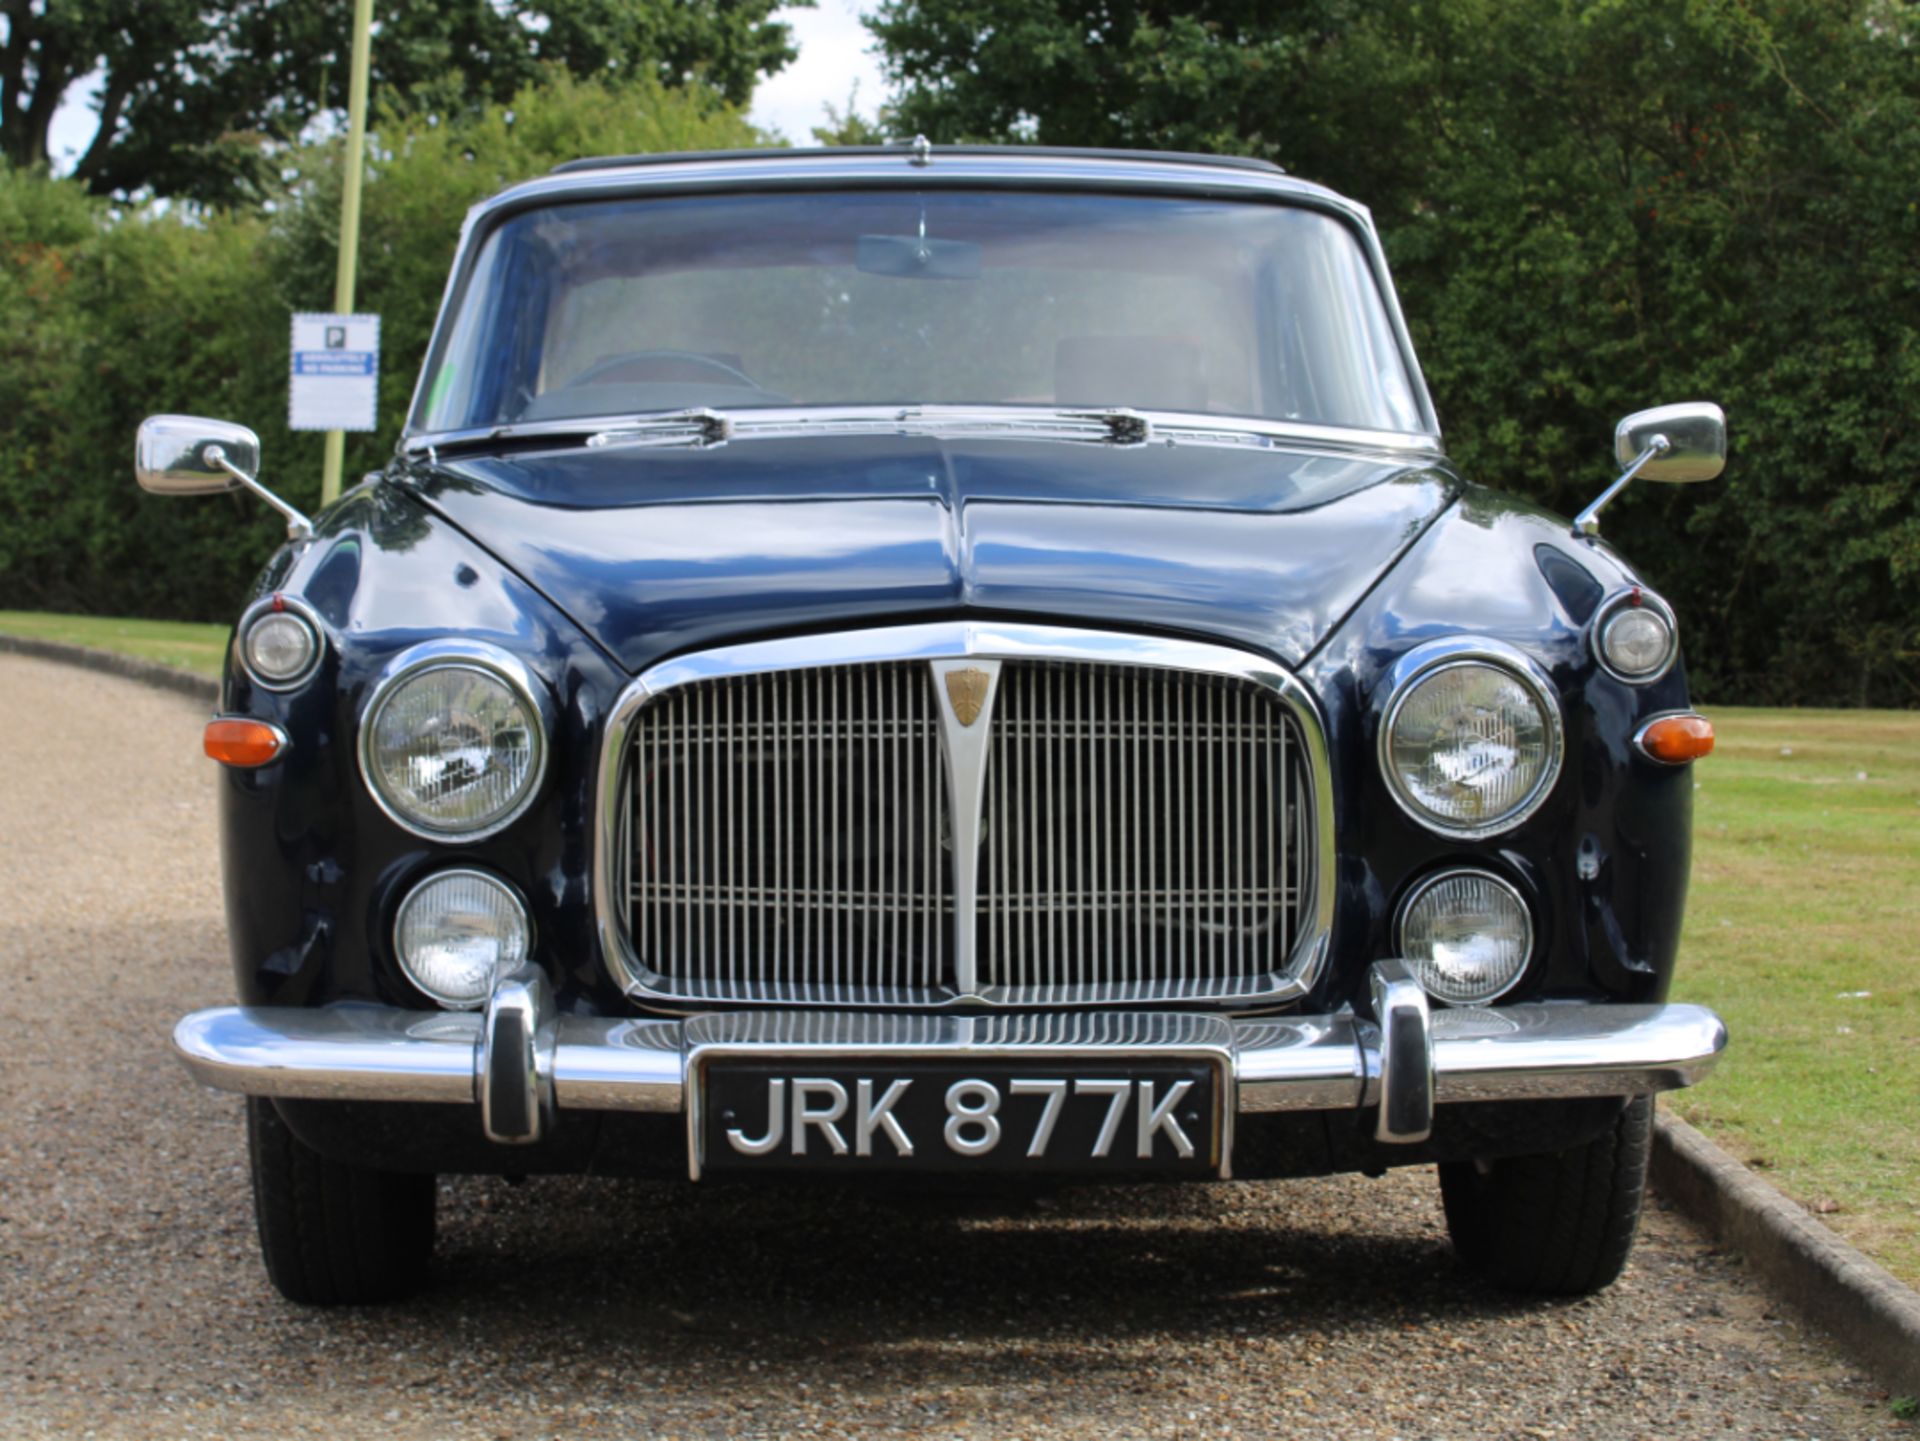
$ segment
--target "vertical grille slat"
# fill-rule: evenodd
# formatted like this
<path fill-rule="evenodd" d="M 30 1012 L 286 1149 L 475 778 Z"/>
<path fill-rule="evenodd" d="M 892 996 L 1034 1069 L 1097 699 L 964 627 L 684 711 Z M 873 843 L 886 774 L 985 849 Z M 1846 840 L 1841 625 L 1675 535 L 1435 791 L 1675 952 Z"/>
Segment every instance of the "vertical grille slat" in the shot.
<path fill-rule="evenodd" d="M 943 744 L 944 690 L 923 660 L 828 666 L 697 680 L 666 691 L 643 707 L 628 741 L 631 776 L 613 833 L 630 899 L 626 936 L 649 992 L 694 1001 L 835 1005 L 936 1005 L 955 998 L 958 974 L 951 800 Z M 1099 660 L 1004 659 L 992 705 L 986 709 L 974 969 L 980 993 L 1003 1004 L 1036 1006 L 1246 997 L 1271 993 L 1292 957 L 1314 870 L 1312 804 L 1293 716 L 1263 687 L 1228 675 Z"/>

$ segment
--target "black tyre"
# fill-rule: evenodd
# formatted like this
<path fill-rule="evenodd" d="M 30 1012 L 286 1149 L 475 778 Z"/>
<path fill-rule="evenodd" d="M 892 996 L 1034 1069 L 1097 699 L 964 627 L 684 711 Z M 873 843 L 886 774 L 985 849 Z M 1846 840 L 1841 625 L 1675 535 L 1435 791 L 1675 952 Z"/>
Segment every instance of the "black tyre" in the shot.
<path fill-rule="evenodd" d="M 263 1258 L 271 1281 L 287 1300 L 312 1305 L 358 1304 L 394 1300 L 413 1292 L 423 1281 L 433 1245 L 436 1180 L 432 1175 L 389 1173 L 328 1160 L 305 1145 L 292 1133 L 269 1100 L 251 1096 L 247 1102 L 247 1124 L 256 1220 Z"/>
<path fill-rule="evenodd" d="M 1630 1254 L 1644 1197 L 1652 1128 L 1653 1102 L 1649 1095 L 1631 1101 L 1605 1135 L 1558 1152 L 1478 1162 L 1446 1163 L 1438 1168 L 1449 1233 L 1461 1260 L 1503 1288 L 1539 1294 L 1582 1295 L 1600 1291 L 1619 1277 Z"/>

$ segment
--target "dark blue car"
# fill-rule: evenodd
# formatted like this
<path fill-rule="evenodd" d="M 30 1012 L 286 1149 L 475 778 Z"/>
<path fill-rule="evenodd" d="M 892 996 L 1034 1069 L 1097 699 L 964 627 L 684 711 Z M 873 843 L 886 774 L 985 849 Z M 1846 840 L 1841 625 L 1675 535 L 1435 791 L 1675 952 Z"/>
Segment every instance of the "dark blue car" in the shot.
<path fill-rule="evenodd" d="M 1623 1267 L 1641 1204 L 1653 1093 L 1699 1079 L 1726 1043 L 1713 1013 L 1667 1000 L 1688 877 L 1691 772 L 1713 731 L 1690 707 L 1672 612 L 1597 535 L 1596 505 L 1575 524 L 1471 484 L 1451 466 L 1365 209 L 1265 164 L 1191 156 L 918 145 L 587 161 L 504 192 L 471 213 L 410 417 L 390 466 L 311 520 L 297 514 L 238 623 L 208 750 L 225 765 L 220 806 L 237 1005 L 185 1017 L 174 1043 L 201 1081 L 246 1095 L 260 1236 L 273 1282 L 295 1301 L 356 1302 L 404 1293 L 427 1272 L 437 1172 L 611 1172 L 768 1181 L 1258 1179 L 1435 1163 L 1461 1257 L 1506 1286 L 1570 1294 L 1604 1287 Z M 252 432 L 217 422 L 158 416 L 141 430 L 139 478 L 155 490 L 261 489 Z M 1720 411 L 1695 403 L 1629 416 L 1615 436 L 1622 478 L 1708 480 L 1725 459 Z"/>

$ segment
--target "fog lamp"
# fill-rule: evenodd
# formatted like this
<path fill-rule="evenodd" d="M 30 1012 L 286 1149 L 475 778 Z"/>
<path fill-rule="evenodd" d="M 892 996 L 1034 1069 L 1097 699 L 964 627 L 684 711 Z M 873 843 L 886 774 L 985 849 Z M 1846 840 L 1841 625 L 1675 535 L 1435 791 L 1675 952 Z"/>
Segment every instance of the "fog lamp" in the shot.
<path fill-rule="evenodd" d="M 1400 956 L 1407 961 L 1423 988 L 1436 999 L 1458 1005 L 1484 1004 L 1511 990 L 1525 969 L 1533 948 L 1532 921 L 1526 903 L 1515 888 L 1490 872 L 1456 869 L 1431 877 L 1416 887 L 1402 903 L 1396 927 Z"/>
<path fill-rule="evenodd" d="M 395 924 L 395 952 L 409 979 L 430 998 L 449 1009 L 473 1009 L 487 1002 L 497 976 L 515 969 L 531 950 L 530 924 L 524 906 L 513 889 L 495 877 L 473 869 L 440 871 L 414 887 L 402 903 Z"/>

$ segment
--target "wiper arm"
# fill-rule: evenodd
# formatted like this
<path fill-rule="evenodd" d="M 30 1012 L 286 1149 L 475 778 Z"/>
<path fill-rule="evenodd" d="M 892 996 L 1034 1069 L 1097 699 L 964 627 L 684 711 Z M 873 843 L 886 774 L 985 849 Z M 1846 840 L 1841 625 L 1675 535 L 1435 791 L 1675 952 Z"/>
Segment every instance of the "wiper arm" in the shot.
<path fill-rule="evenodd" d="M 1122 407 L 1080 412 L 1064 411 L 1058 413 L 1062 419 L 1094 421 L 1106 425 L 1109 443 L 1125 446 L 1147 445 L 1153 438 L 1153 427 L 1149 418 L 1132 409 Z"/>
<path fill-rule="evenodd" d="M 692 446 L 701 448 L 723 444 L 734 435 L 734 422 L 730 416 L 707 407 L 697 407 L 676 411 L 641 416 L 596 431 L 584 441 L 589 449 L 615 446 Z"/>

